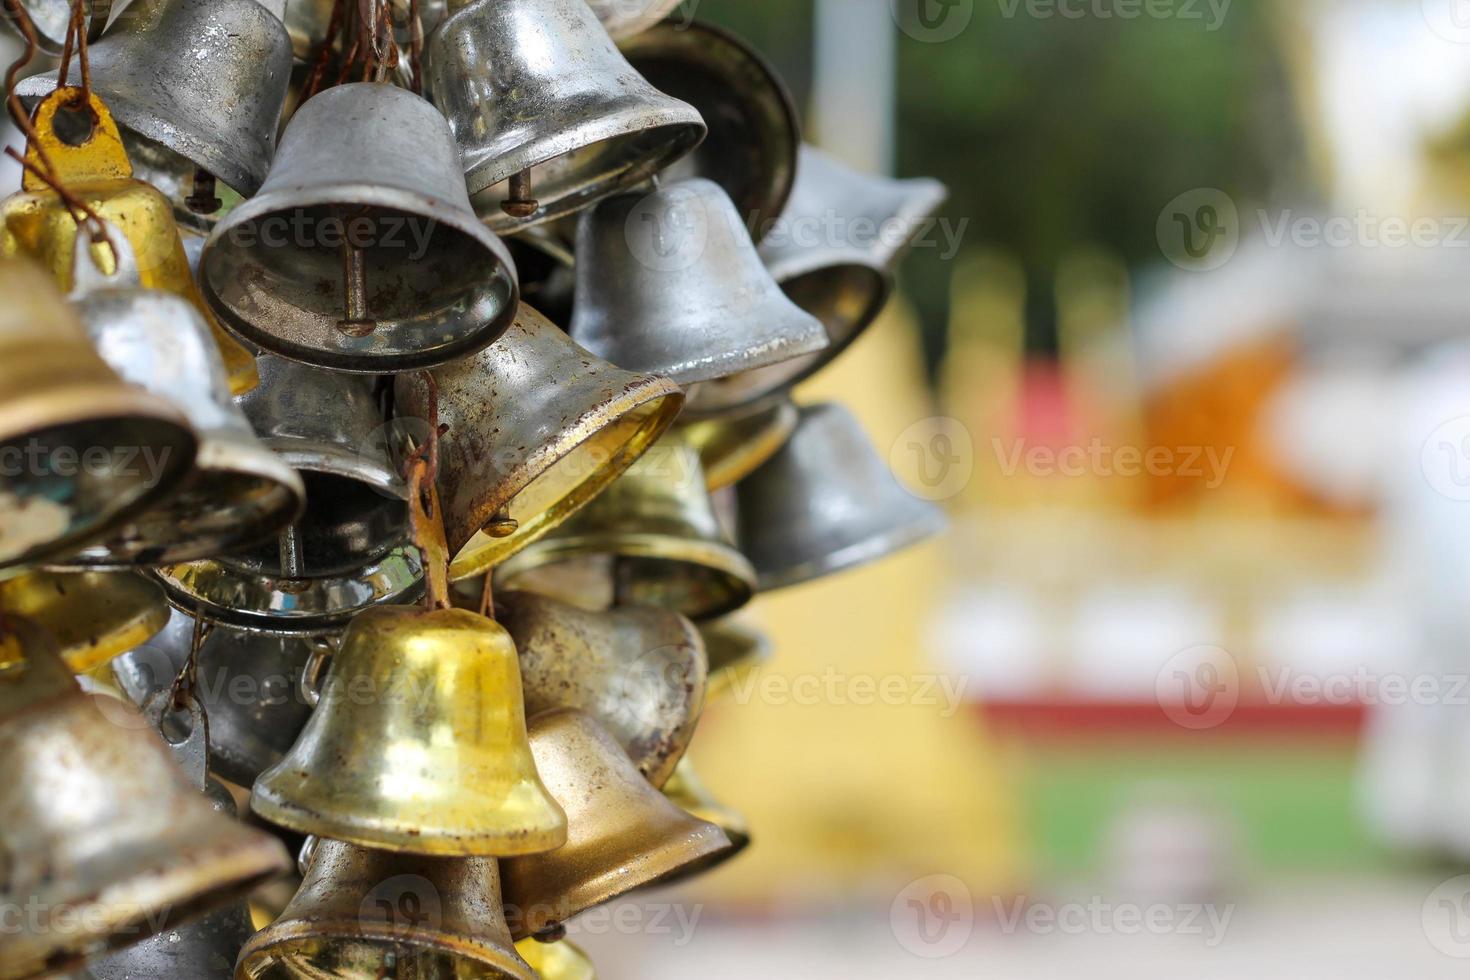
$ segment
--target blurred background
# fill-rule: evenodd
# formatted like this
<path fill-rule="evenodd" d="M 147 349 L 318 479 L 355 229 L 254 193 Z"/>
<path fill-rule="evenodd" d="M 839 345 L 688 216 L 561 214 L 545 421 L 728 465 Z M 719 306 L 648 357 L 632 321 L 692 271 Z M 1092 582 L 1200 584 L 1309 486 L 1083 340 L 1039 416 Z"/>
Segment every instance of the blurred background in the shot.
<path fill-rule="evenodd" d="M 740 859 L 672 896 L 689 927 L 655 928 L 656 895 L 620 929 L 612 916 L 570 929 L 609 976 L 952 977 L 1462 977 L 1470 943 L 1470 565 L 1470 253 L 1470 6 L 1449 0 L 687 0 L 678 13 L 730 27 L 768 55 L 793 87 L 811 140 L 867 172 L 940 177 L 952 191 L 934 233 L 905 262 L 902 297 L 851 352 L 799 396 L 850 404 L 913 493 L 946 502 L 954 525 L 947 537 L 876 566 L 756 601 L 753 620 L 774 634 L 774 656 L 761 672 L 711 707 L 691 752 L 708 787 L 749 819 L 755 844 Z"/>

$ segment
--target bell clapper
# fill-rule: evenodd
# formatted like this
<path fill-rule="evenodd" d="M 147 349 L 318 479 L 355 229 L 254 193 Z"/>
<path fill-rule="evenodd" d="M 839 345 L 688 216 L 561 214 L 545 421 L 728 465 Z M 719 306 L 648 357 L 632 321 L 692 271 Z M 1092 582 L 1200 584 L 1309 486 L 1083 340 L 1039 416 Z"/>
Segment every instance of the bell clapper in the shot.
<path fill-rule="evenodd" d="M 217 180 L 213 174 L 199 167 L 194 171 L 191 194 L 185 199 L 185 205 L 191 212 L 199 214 L 212 214 L 220 210 L 224 204 L 217 194 Z"/>
<path fill-rule="evenodd" d="M 565 924 L 558 922 L 537 933 L 532 937 L 538 942 L 544 944 L 550 944 L 559 942 L 565 939 L 567 934 Z"/>
<path fill-rule="evenodd" d="M 280 569 L 283 576 L 293 579 L 302 578 L 305 573 L 300 528 L 294 524 L 283 531 L 279 538 Z"/>
<path fill-rule="evenodd" d="M 501 209 L 508 215 L 519 218 L 531 217 L 539 207 L 539 202 L 532 197 L 531 174 L 529 168 L 512 175 L 509 179 L 509 196 L 501 204 Z"/>
<path fill-rule="evenodd" d="M 519 528 L 519 521 L 509 515 L 508 508 L 503 507 L 497 511 L 483 527 L 484 532 L 491 537 L 499 539 L 508 537 L 514 534 Z"/>
<path fill-rule="evenodd" d="M 368 316 L 365 259 L 363 250 L 350 242 L 343 240 L 343 271 L 345 306 L 345 316 L 338 324 L 338 329 L 344 334 L 354 337 L 365 337 L 376 329 L 376 322 Z"/>

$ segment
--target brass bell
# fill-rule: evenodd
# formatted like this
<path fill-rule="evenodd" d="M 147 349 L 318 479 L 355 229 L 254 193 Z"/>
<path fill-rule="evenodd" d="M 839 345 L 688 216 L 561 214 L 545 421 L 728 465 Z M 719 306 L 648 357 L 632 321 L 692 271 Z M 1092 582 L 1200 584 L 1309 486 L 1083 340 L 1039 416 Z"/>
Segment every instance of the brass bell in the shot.
<path fill-rule="evenodd" d="M 328 978 L 484 978 L 488 980 L 537 980 L 537 976 L 515 950 L 501 903 L 499 871 L 495 859 L 428 857 L 374 851 L 325 838 L 314 845 L 302 887 L 279 919 L 250 940 L 242 952 L 236 976 L 241 980 L 324 980 Z"/>
<path fill-rule="evenodd" d="M 719 863 L 734 846 L 723 831 L 678 809 L 643 778 L 610 734 L 585 713 L 559 709 L 533 718 L 530 727 L 531 748 L 547 786 L 566 810 L 569 830 L 566 845 L 548 853 L 505 859 L 501 867 L 512 933 L 518 939 L 542 933 L 579 913 L 637 889 Z"/>
<path fill-rule="evenodd" d="M 491 621 L 463 610 L 427 611 L 421 608 L 395 607 L 364 611 L 352 621 L 331 664 L 319 705 L 287 758 L 255 781 L 251 808 L 266 820 L 301 832 L 387 850 L 439 856 L 491 856 L 534 853 L 560 846 L 566 839 L 566 816 L 542 785 L 526 741 L 525 717 L 516 651 L 507 631 Z"/>
<path fill-rule="evenodd" d="M 422 587 L 422 559 L 409 534 L 405 486 L 389 455 L 383 411 L 372 378 L 325 371 L 269 355 L 260 357 L 261 386 L 238 402 L 261 440 L 301 474 L 308 494 L 305 514 L 275 542 L 228 556 L 160 567 L 154 571 L 175 606 L 197 617 L 232 627 L 284 634 L 328 633 L 340 630 L 356 611 L 372 606 L 412 600 Z"/>
<path fill-rule="evenodd" d="M 543 593 L 589 609 L 603 609 L 615 604 L 647 605 L 673 610 L 695 620 L 717 617 L 745 605 L 755 592 L 754 568 L 728 540 L 716 518 L 697 454 L 677 432 L 666 436 L 579 515 L 500 566 L 497 579 L 507 587 Z"/>
<path fill-rule="evenodd" d="M 583 216 L 578 230 L 576 299 L 569 334 L 587 349 L 623 368 L 664 375 L 684 385 L 738 376 L 751 378 L 754 371 L 823 349 L 829 341 L 821 323 L 788 300 L 766 270 L 729 196 L 714 181 L 698 178 L 663 186 L 648 194 L 626 194 L 602 202 Z M 705 412 L 725 410 L 760 399 L 774 388 L 763 375 L 747 383 L 733 381 L 703 400 Z"/>
<path fill-rule="evenodd" d="M 680 425 L 680 433 L 699 453 L 708 489 L 712 492 L 734 484 L 755 470 L 777 452 L 795 429 L 800 414 L 794 404 L 783 398 L 759 403 L 718 415 L 689 421 Z"/>
<path fill-rule="evenodd" d="M 595 614 L 535 593 L 509 592 L 495 596 L 497 618 L 506 626 L 519 652 L 526 710 L 531 717 L 555 708 L 574 708 L 590 714 L 614 737 L 651 785 L 663 787 L 687 749 L 703 709 L 707 674 L 702 640 L 692 623 L 676 613 L 649 607 L 623 607 Z"/>
<path fill-rule="evenodd" d="M 260 189 L 274 154 L 277 124 L 286 98 L 291 62 L 290 40 L 280 19 L 286 0 L 132 0 L 109 34 L 89 49 L 91 84 L 121 125 L 125 145 L 139 176 L 165 193 L 181 222 L 205 229 L 213 224 L 217 212 Z M 24 99 L 40 99 L 56 88 L 57 72 L 25 78 L 15 89 Z"/>
<path fill-rule="evenodd" d="M 621 43 L 621 49 L 633 67 L 658 89 L 695 107 L 709 126 L 708 136 L 694 151 L 666 169 L 660 179 L 670 181 L 696 177 L 710 178 L 727 192 L 757 243 L 785 207 L 795 182 L 801 130 L 795 105 L 787 86 L 766 59 L 743 40 L 724 29 L 699 21 L 680 22 L 664 21 Z"/>
<path fill-rule="evenodd" d="M 0 353 L 4 374 L 0 397 L 0 568 L 54 559 L 108 533 L 171 492 L 187 474 L 196 452 L 197 439 L 179 410 L 163 399 L 123 382 L 94 350 L 74 312 L 66 305 L 48 275 L 27 260 L 0 260 Z"/>
<path fill-rule="evenodd" d="M 115 259 L 113 273 L 104 275 L 91 260 L 87 239 L 78 237 L 72 297 L 96 349 L 120 376 L 182 408 L 200 439 L 193 468 L 178 491 L 112 535 L 67 559 L 67 565 L 94 567 L 128 567 L 187 561 L 238 550 L 275 537 L 298 517 L 304 505 L 304 487 L 298 474 L 256 439 L 248 421 L 232 399 L 223 365 L 202 319 L 189 303 L 173 294 L 140 288 L 132 249 L 126 239 L 109 226 Z"/>
<path fill-rule="evenodd" d="M 440 487 L 454 580 L 476 576 L 528 545 L 584 506 L 628 468 L 672 424 L 683 403 L 683 394 L 672 381 L 617 369 L 581 349 L 535 310 L 523 305 L 507 335 L 474 357 L 435 370 L 440 421 L 449 427 L 440 442 Z M 398 416 L 428 419 L 428 388 L 419 376 L 400 375 L 396 387 Z"/>
<path fill-rule="evenodd" d="M 45 635 L 74 673 L 87 673 L 119 655 L 152 639 L 169 622 L 170 612 L 161 588 L 147 579 L 132 572 L 65 572 L 34 570 L 0 582 L 0 617 L 25 617 Z"/>
<path fill-rule="evenodd" d="M 530 966 L 539 980 L 596 980 L 596 972 L 591 960 L 583 950 L 570 942 L 565 940 L 546 943 L 533 939 L 525 939 L 515 944 L 516 951 Z"/>
<path fill-rule="evenodd" d="M 756 567 L 762 592 L 797 584 L 874 561 L 941 532 L 947 523 L 943 510 L 906 492 L 873 448 L 859 422 L 847 409 L 834 403 L 803 407 L 797 430 L 779 453 L 736 487 L 740 547 Z"/>
<path fill-rule="evenodd" d="M 748 823 L 743 815 L 716 799 L 706 786 L 689 757 L 685 756 L 663 788 L 664 795 L 679 808 L 695 817 L 720 827 L 731 841 L 733 848 L 726 857 L 731 858 L 748 847 L 751 840 Z"/>
<path fill-rule="evenodd" d="M 200 269 L 200 286 L 219 315 L 248 341 L 282 356 L 342 372 L 377 373 L 409 371 L 466 357 L 491 343 L 509 327 L 519 299 L 514 267 L 503 244 L 473 216 L 466 193 L 456 147 L 444 118 L 424 99 L 392 85 L 362 82 L 329 88 L 302 104 L 286 127 L 271 170 L 258 195 L 228 214 L 216 227 L 205 246 Z"/>
<path fill-rule="evenodd" d="M 0 795 L 0 855 L 4 855 L 4 874 L 0 876 L 0 905 L 27 911 L 0 944 L 0 980 L 24 980 L 79 966 L 84 959 L 133 943 L 242 897 L 255 886 L 287 870 L 288 858 L 278 842 L 216 812 L 173 760 L 162 739 L 139 724 L 114 722 L 125 709 L 106 695 L 84 696 L 66 667 L 30 625 L 7 621 L 0 673 L 0 769 L 7 777 Z"/>
<path fill-rule="evenodd" d="M 608 195 L 640 183 L 692 149 L 705 136 L 705 124 L 694 107 L 659 92 L 632 69 L 584 0 L 450 0 L 449 12 L 428 44 L 425 61 L 426 88 L 448 119 L 462 150 L 465 178 L 479 214 L 495 231 L 503 233 L 571 214 Z"/>
<path fill-rule="evenodd" d="M 168 199 L 151 185 L 135 177 L 112 114 L 95 94 L 85 102 L 80 88 L 64 88 L 42 98 L 32 119 L 40 144 L 26 147 L 27 162 L 41 167 L 41 152 L 56 167 L 56 178 L 106 222 L 120 229 L 133 249 L 142 287 L 173 293 L 189 301 L 203 314 L 224 361 L 232 392 L 239 395 L 258 384 L 254 356 L 220 326 L 198 291 Z M 58 194 L 27 169 L 23 176 L 23 191 L 0 202 L 0 256 L 29 255 L 47 269 L 66 292 L 72 288 L 77 224 Z M 59 135 L 57 125 L 69 132 L 66 140 Z M 76 130 L 88 134 L 77 142 Z"/>
<path fill-rule="evenodd" d="M 771 659 L 773 646 L 769 635 L 738 616 L 732 616 L 700 624 L 699 629 L 705 645 L 709 670 L 709 679 L 707 697 L 712 701 L 725 696 L 738 684 L 743 684 Z"/>
<path fill-rule="evenodd" d="M 278 763 L 292 747 L 311 716 L 311 708 L 298 692 L 298 683 L 314 649 L 307 640 L 221 628 L 212 630 L 201 644 L 196 665 L 196 695 L 207 712 L 209 748 L 212 770 L 241 787 L 250 787 L 262 772 Z M 176 611 L 161 633 L 111 661 L 112 677 L 129 700 L 140 707 L 170 686 L 189 661 L 196 621 Z"/>

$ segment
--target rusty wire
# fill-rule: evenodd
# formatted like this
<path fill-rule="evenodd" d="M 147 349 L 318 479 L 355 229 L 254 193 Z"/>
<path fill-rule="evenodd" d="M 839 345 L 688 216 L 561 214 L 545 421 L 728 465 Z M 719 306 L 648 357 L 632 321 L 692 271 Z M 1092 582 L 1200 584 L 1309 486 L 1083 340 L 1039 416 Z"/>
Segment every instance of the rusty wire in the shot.
<path fill-rule="evenodd" d="M 213 631 L 213 626 L 196 617 L 188 658 L 171 685 L 170 702 L 175 711 L 187 707 L 190 698 L 194 697 L 198 687 L 198 661 L 202 645 Z"/>

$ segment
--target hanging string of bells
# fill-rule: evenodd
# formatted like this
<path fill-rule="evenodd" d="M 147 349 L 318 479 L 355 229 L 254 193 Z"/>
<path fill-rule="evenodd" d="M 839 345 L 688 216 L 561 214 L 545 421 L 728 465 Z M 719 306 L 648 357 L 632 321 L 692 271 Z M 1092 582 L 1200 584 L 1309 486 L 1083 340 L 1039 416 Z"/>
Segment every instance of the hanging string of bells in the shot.
<path fill-rule="evenodd" d="M 304 978 L 595 977 L 592 961 L 564 937 L 579 913 L 644 887 L 690 878 L 734 857 L 753 840 L 745 818 L 710 793 L 686 755 L 706 705 L 771 656 L 771 643 L 739 610 L 757 594 L 873 560 L 939 531 L 942 515 L 897 486 L 853 418 L 838 406 L 797 406 L 790 392 L 871 326 L 890 294 L 903 243 L 802 243 L 767 235 L 772 222 L 836 213 L 910 231 L 944 199 L 938 184 L 867 178 L 804 146 L 790 96 L 771 66 L 739 38 L 706 25 L 661 24 L 671 0 L 137 0 L 115 19 L 106 0 L 2 0 L 27 49 L 6 74 L 7 108 L 25 139 L 22 186 L 0 209 L 0 607 L 0 905 L 44 910 L 0 936 L 0 977 Z M 61 54 L 57 71 L 20 78 L 39 50 Z M 79 911 L 86 928 L 60 928 L 54 916 Z"/>

